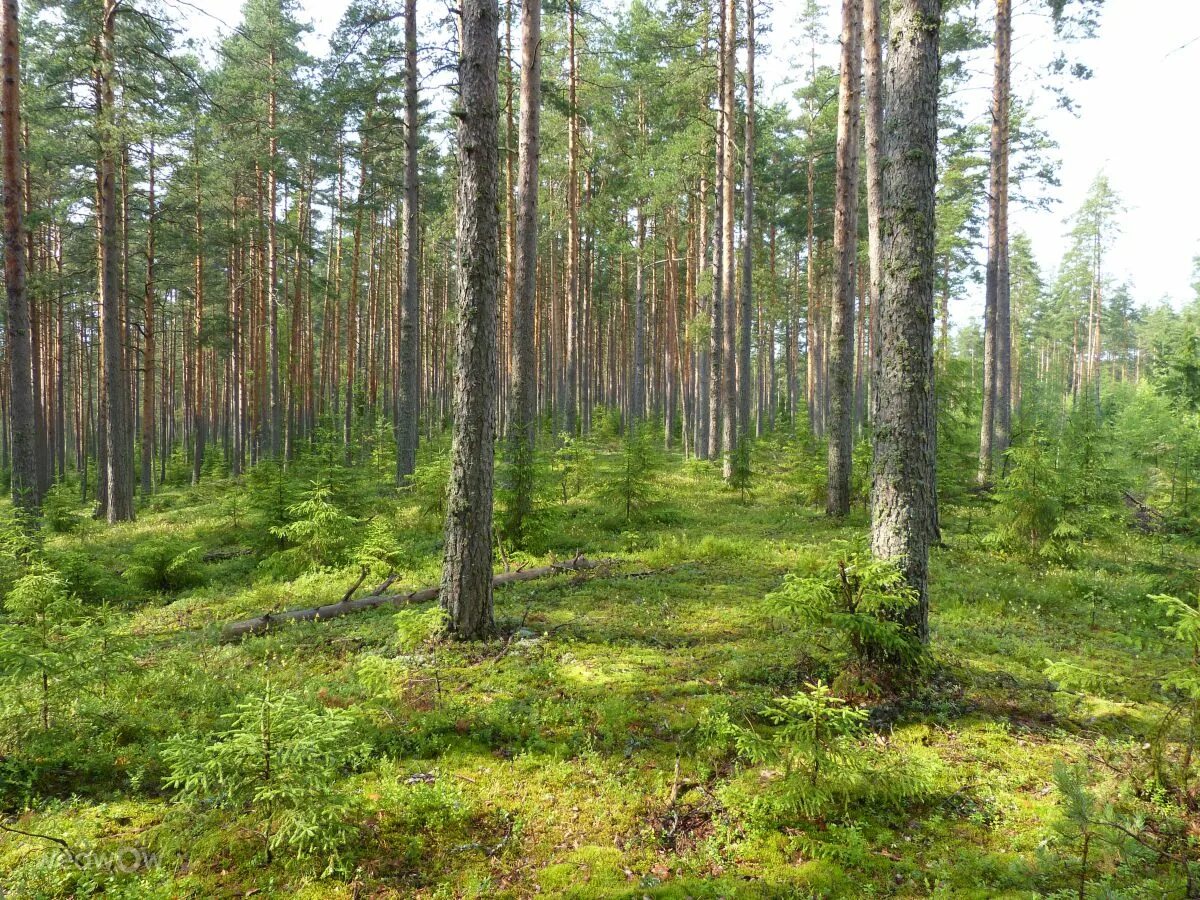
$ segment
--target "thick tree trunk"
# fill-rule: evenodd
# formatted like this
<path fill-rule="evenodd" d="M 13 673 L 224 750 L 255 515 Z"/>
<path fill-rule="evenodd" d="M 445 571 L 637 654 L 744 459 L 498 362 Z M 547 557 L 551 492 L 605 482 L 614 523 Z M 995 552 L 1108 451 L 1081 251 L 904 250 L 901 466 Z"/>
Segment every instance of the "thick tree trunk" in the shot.
<path fill-rule="evenodd" d="M 448 630 L 463 639 L 483 638 L 494 632 L 492 569 L 493 438 L 496 398 L 496 311 L 498 276 L 498 105 L 497 90 L 499 13 L 496 0 L 463 0 L 461 7 L 458 130 L 459 179 L 456 218 L 458 265 L 456 341 L 457 361 L 454 378 L 454 418 L 441 602 L 448 613 Z"/>
<path fill-rule="evenodd" d="M 26 292 L 26 238 L 23 213 L 24 182 L 20 140 L 22 132 L 20 121 L 20 50 L 18 0 L 4 0 L 3 36 L 3 92 L 0 96 L 3 163 L 3 185 L 5 244 L 5 278 L 7 301 L 7 354 L 10 401 L 9 411 L 12 497 L 15 504 L 28 510 L 35 510 L 41 505 L 38 489 L 30 306 Z"/>
<path fill-rule="evenodd" d="M 884 253 L 880 316 L 881 362 L 874 407 L 875 437 L 872 500 L 872 553 L 878 558 L 895 560 L 919 599 L 905 619 L 923 641 L 928 640 L 928 554 L 938 535 L 935 474 L 936 430 L 933 357 L 935 210 L 939 58 L 940 0 L 893 0 L 890 32 L 887 91 L 889 109 L 885 124 L 885 151 L 883 235 Z"/>
<path fill-rule="evenodd" d="M 99 190 L 100 198 L 102 351 L 104 359 L 104 389 L 107 503 L 106 516 L 110 523 L 134 519 L 132 464 L 130 445 L 130 411 L 122 341 L 123 334 L 120 286 L 120 245 L 117 227 L 116 180 L 115 162 L 117 149 L 114 88 L 115 72 L 115 22 L 118 0 L 106 0 L 99 44 L 99 76 L 100 98 L 99 135 L 100 139 Z"/>
<path fill-rule="evenodd" d="M 831 308 L 831 355 L 829 371 L 828 473 L 827 515 L 843 516 L 849 513 L 854 411 L 854 333 L 858 207 L 858 168 L 862 22 L 862 0 L 843 0 L 842 47 L 836 156 L 836 185 L 833 242 L 836 267 Z"/>
<path fill-rule="evenodd" d="M 519 143 L 513 321 L 512 328 L 514 365 L 513 369 L 512 410 L 509 423 L 509 447 L 516 470 L 514 526 L 518 529 L 532 508 L 533 488 L 532 468 L 536 437 L 537 358 L 535 352 L 538 213 L 538 187 L 541 74 L 541 0 L 522 0 L 522 11 Z"/>
<path fill-rule="evenodd" d="M 420 416 L 420 349 L 419 214 L 418 127 L 419 123 L 416 0 L 405 0 L 405 169 L 403 243 L 404 262 L 399 337 L 399 369 L 396 425 L 397 447 L 397 483 L 402 485 L 415 468 Z"/>

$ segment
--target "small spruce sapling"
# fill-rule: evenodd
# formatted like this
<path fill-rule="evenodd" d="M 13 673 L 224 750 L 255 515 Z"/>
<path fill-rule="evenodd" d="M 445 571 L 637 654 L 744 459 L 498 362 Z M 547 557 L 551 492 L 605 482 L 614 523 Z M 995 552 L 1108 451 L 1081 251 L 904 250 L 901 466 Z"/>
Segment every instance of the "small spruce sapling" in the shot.
<path fill-rule="evenodd" d="M 905 613 L 918 602 L 917 595 L 907 584 L 894 562 L 875 559 L 866 553 L 847 548 L 811 575 L 788 573 L 782 586 L 766 597 L 767 608 L 773 614 L 805 626 L 826 629 L 833 633 L 840 645 L 834 650 L 851 663 L 858 675 L 882 669 L 901 672 L 920 667 L 925 662 L 925 651 L 918 637 L 902 623 Z"/>
<path fill-rule="evenodd" d="M 658 461 L 645 427 L 634 427 L 629 430 L 623 443 L 617 471 L 601 482 L 597 492 L 600 500 L 623 506 L 626 520 L 630 519 L 635 510 L 640 510 L 651 502 L 655 496 L 654 481 Z"/>
<path fill-rule="evenodd" d="M 562 433 L 560 443 L 552 456 L 551 469 L 559 485 L 562 503 L 566 504 L 572 497 L 582 493 L 590 481 L 594 456 L 592 448 L 585 441 Z"/>
<path fill-rule="evenodd" d="M 202 583 L 204 579 L 202 564 L 203 549 L 199 546 L 188 546 L 178 540 L 167 538 L 161 538 L 146 541 L 136 546 L 131 555 L 131 562 L 124 572 L 125 579 L 136 588 L 147 592 L 165 594 L 179 591 Z"/>
<path fill-rule="evenodd" d="M 175 736 L 163 753 L 169 769 L 166 785 L 176 791 L 178 799 L 193 806 L 212 805 L 247 817 L 262 845 L 267 864 L 283 849 L 300 858 L 318 854 L 328 859 L 327 872 L 334 870 L 353 831 L 354 799 L 338 786 L 343 774 L 366 756 L 366 746 L 356 737 L 354 716 L 346 710 L 313 707 L 297 694 L 278 691 L 268 681 L 261 695 L 246 700 L 225 717 L 226 729 L 214 735 Z"/>
<path fill-rule="evenodd" d="M 354 539 L 358 519 L 344 512 L 334 500 L 333 487 L 327 483 L 313 482 L 302 499 L 288 508 L 290 523 L 272 529 L 273 533 L 293 545 L 294 555 L 313 568 L 339 565 L 345 562 L 346 555 Z"/>
<path fill-rule="evenodd" d="M 751 441 L 745 437 L 737 443 L 732 456 L 732 469 L 728 483 L 731 489 L 737 491 L 741 502 L 745 503 L 750 493 L 753 484 L 752 455 Z"/>
<path fill-rule="evenodd" d="M 28 573 L 17 579 L 4 602 L 8 620 L 0 629 L 0 678 L 17 682 L 32 680 L 36 685 L 41 728 L 49 731 L 52 715 L 52 695 L 55 688 L 75 672 L 84 640 L 85 611 L 76 597 L 68 591 L 65 581 L 44 562 L 31 563 Z"/>

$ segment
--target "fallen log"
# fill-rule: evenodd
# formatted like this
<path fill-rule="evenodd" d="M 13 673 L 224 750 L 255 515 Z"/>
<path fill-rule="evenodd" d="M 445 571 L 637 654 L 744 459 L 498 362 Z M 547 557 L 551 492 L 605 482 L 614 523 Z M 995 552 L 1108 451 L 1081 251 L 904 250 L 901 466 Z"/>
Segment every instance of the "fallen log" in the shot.
<path fill-rule="evenodd" d="M 349 595 L 341 601 L 323 606 L 293 609 L 275 613 L 267 613 L 248 619 L 227 624 L 221 630 L 221 641 L 230 641 L 249 635 L 261 634 L 287 623 L 327 619 L 389 605 L 396 607 L 437 599 L 441 587 L 428 587 L 408 593 L 387 595 L 377 594 L 350 600 Z M 541 567 L 497 574 L 493 579 L 493 586 L 529 581 L 564 572 L 579 572 L 596 568 L 600 564 L 577 555 L 574 559 L 555 563 Z"/>

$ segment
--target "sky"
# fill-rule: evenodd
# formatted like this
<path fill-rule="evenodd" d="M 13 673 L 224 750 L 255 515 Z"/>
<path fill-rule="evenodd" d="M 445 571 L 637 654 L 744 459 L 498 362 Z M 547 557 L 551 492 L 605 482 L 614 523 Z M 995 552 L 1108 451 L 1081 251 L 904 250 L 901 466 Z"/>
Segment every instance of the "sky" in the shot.
<path fill-rule="evenodd" d="M 1014 0 L 1014 91 L 1031 106 L 1041 126 L 1059 145 L 1055 153 L 1060 186 L 1049 191 L 1054 202 L 1049 209 L 1012 209 L 1010 230 L 1027 232 L 1046 276 L 1052 274 L 1067 245 L 1065 219 L 1081 205 L 1097 173 L 1104 172 L 1128 209 L 1105 262 L 1106 275 L 1129 284 L 1136 303 L 1149 306 L 1168 298 L 1176 307 L 1193 297 L 1193 258 L 1200 256 L 1200 184 L 1195 158 L 1200 145 L 1200 117 L 1195 115 L 1195 91 L 1200 84 L 1200 4 L 1189 0 L 1105 0 L 1097 37 L 1071 46 L 1071 55 L 1094 70 L 1093 78 L 1071 85 L 1074 112 L 1064 111 L 1041 85 L 1045 66 L 1053 53 L 1046 19 L 1036 13 L 1042 0 Z M 807 48 L 799 46 L 799 22 L 794 10 L 801 0 L 764 0 L 759 17 L 771 27 L 757 62 L 762 93 L 770 100 L 788 100 L 798 86 L 793 75 L 807 70 Z M 239 22 L 241 0 L 201 0 L 203 9 L 187 0 L 164 0 L 196 38 L 209 39 Z M 349 0 L 302 0 L 303 13 L 315 26 L 307 39 L 309 51 L 320 54 Z M 991 56 L 982 56 L 962 94 L 968 116 L 986 120 Z M 841 3 L 826 0 L 828 41 L 818 60 L 836 65 Z M 955 301 L 951 311 L 957 324 L 964 324 L 982 311 L 982 286 Z M 442 13 L 449 4 L 447 0 L 418 0 L 425 9 Z"/>

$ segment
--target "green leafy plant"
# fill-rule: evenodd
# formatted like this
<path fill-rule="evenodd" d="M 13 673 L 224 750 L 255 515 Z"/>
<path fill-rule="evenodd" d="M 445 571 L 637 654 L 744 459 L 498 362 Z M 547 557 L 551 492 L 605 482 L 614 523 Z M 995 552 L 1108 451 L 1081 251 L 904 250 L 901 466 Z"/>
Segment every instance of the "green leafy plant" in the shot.
<path fill-rule="evenodd" d="M 193 808 L 209 805 L 234 811 L 245 818 L 260 841 L 268 864 L 281 849 L 301 858 L 317 854 L 329 859 L 327 870 L 333 870 L 354 830 L 351 818 L 356 806 L 353 796 L 338 787 L 344 772 L 365 756 L 365 746 L 356 738 L 354 718 L 346 710 L 315 708 L 293 693 L 276 691 L 268 681 L 261 695 L 244 700 L 225 719 L 225 729 L 214 735 L 175 736 L 163 753 L 170 771 L 165 784 L 177 792 L 177 798 Z"/>
<path fill-rule="evenodd" d="M 1016 553 L 1032 560 L 1057 560 L 1071 545 L 1073 532 L 1060 531 L 1055 535 L 1064 513 L 1061 497 L 1060 474 L 1049 462 L 1040 440 L 1036 436 L 1026 444 L 1009 449 L 1007 457 L 1008 474 L 1000 483 L 994 495 L 999 522 L 988 540 L 992 547 L 1003 552 Z"/>

